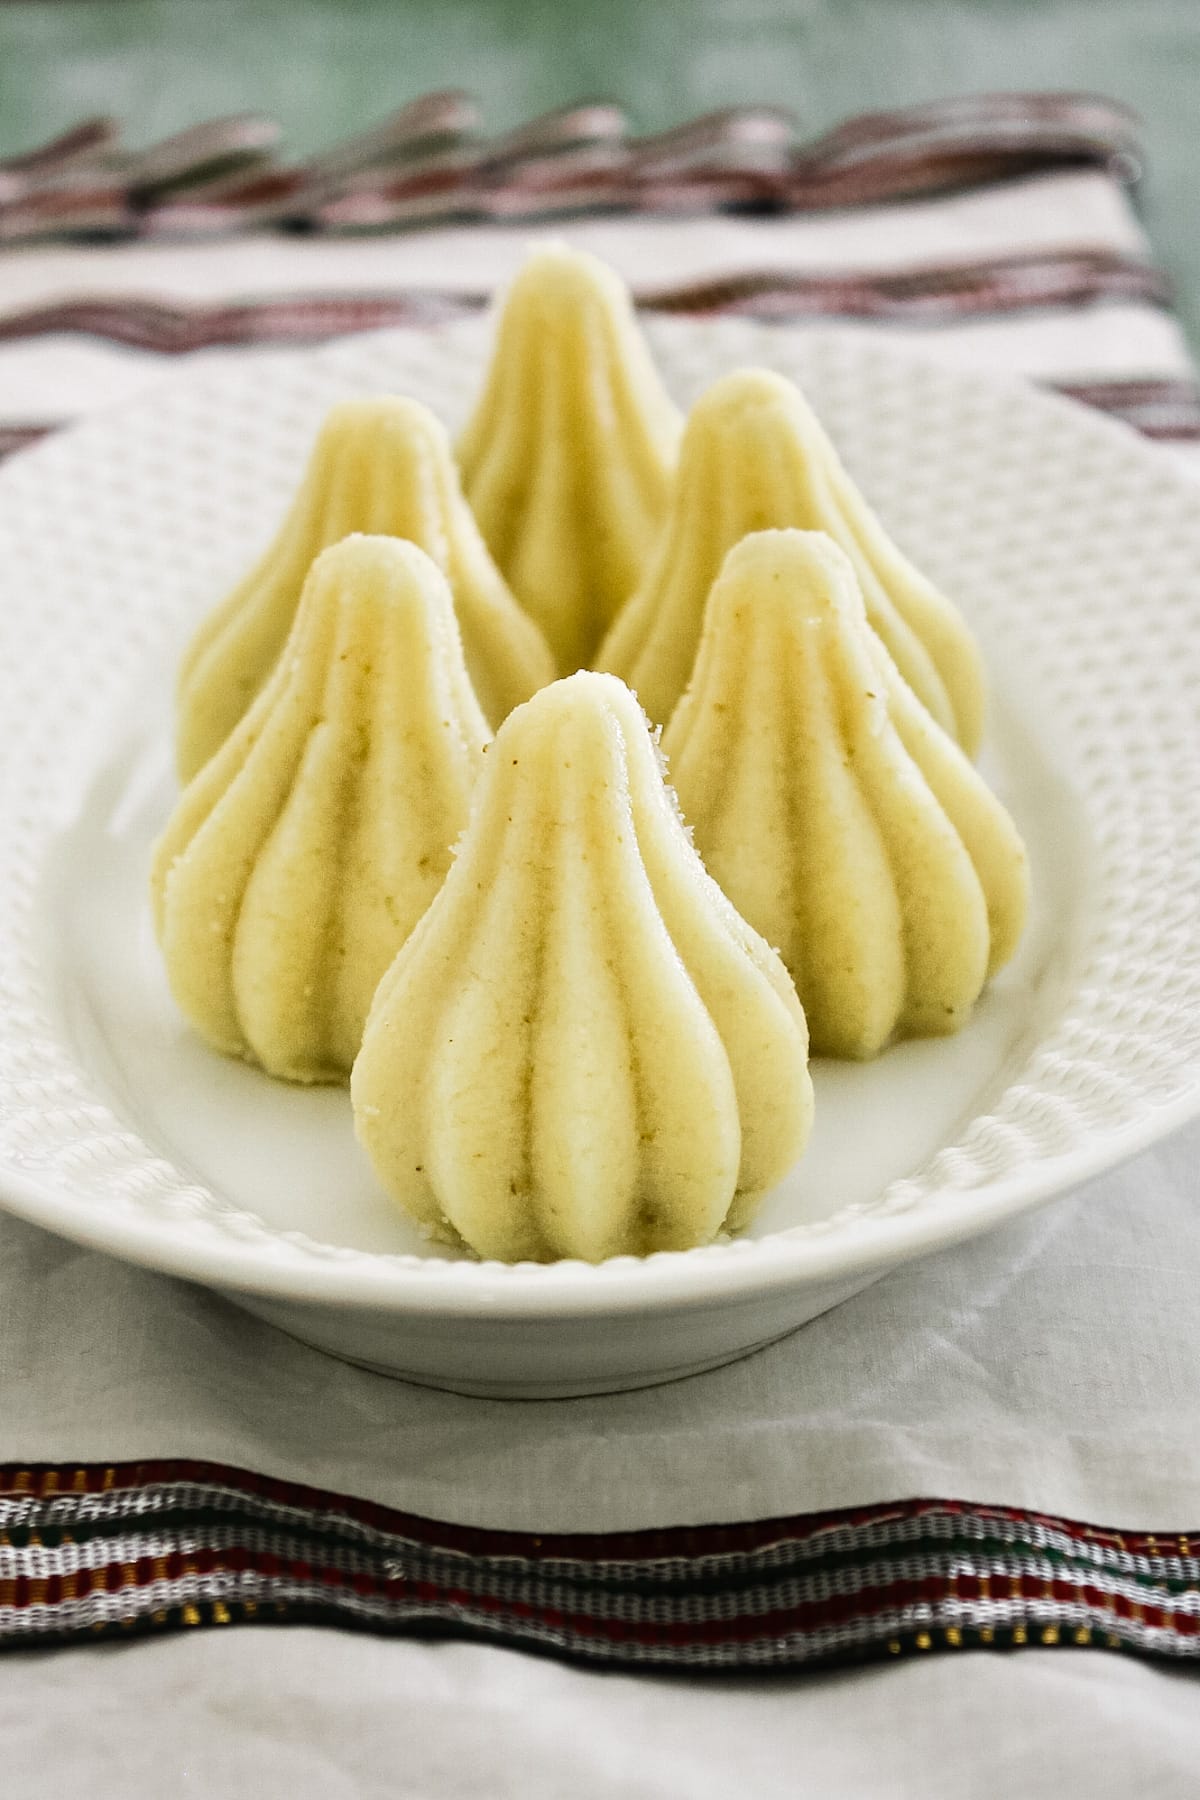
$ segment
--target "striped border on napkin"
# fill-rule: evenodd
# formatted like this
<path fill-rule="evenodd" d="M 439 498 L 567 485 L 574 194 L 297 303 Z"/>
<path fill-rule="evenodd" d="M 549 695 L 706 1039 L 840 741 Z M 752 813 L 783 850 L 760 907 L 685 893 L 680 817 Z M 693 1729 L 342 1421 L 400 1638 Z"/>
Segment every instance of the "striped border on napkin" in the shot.
<path fill-rule="evenodd" d="M 1122 105 L 1087 94 L 987 94 L 858 117 L 809 142 L 779 109 L 734 108 L 639 138 L 620 109 L 604 102 L 561 109 L 500 137 L 486 135 L 467 95 L 426 95 L 371 130 L 301 163 L 285 159 L 276 125 L 252 114 L 213 121 L 143 150 L 126 147 L 113 120 L 92 120 L 40 149 L 0 164 L 0 454 L 22 448 L 62 423 L 133 396 L 182 360 L 237 357 L 255 346 L 314 344 L 349 332 L 430 324 L 479 307 L 515 264 L 531 229 L 562 221 L 574 241 L 614 260 L 646 307 L 683 314 L 731 312 L 797 324 L 844 321 L 958 363 L 1027 375 L 1119 417 L 1150 437 L 1200 450 L 1200 394 L 1163 273 L 1155 265 L 1129 200 L 1142 168 L 1137 122 Z"/>
<path fill-rule="evenodd" d="M 0 162 L 0 241 L 20 242 L 50 235 L 191 235 L 270 226 L 327 230 L 378 230 L 450 219 L 542 218 L 585 210 L 691 211 L 727 207 L 815 211 L 941 191 L 1055 166 L 1099 165 L 1130 181 L 1140 174 L 1139 126 L 1131 111 L 1108 98 L 1076 93 L 979 95 L 864 115 L 806 143 L 798 139 L 795 120 L 783 109 L 744 107 L 713 112 L 652 136 L 636 136 L 622 108 L 602 101 L 558 109 L 500 137 L 488 137 L 471 96 L 452 91 L 422 96 L 368 131 L 303 162 L 290 163 L 279 154 L 281 133 L 273 121 L 249 114 L 214 120 L 143 149 L 128 148 L 114 119 L 92 119 L 35 150 Z"/>
<path fill-rule="evenodd" d="M 1019 1510 L 926 1499 L 796 1518 L 596 1536 L 538 1536 L 444 1525 L 357 1500 L 206 1463 L 180 1461 L 108 1467 L 63 1465 L 0 1469 L 0 1646 L 14 1647 L 237 1623 L 325 1623 L 388 1634 L 438 1634 L 495 1642 L 603 1665 L 709 1671 L 805 1667 L 969 1648 L 1092 1647 L 1177 1659 L 1200 1658 L 1200 1535 L 1124 1533 Z"/>

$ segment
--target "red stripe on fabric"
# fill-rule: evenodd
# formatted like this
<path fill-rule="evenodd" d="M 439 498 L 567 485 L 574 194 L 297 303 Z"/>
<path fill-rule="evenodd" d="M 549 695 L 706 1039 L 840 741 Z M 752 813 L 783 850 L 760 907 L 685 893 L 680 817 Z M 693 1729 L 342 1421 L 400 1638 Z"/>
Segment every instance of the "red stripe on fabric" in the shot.
<path fill-rule="evenodd" d="M 1161 272 L 1135 258 L 1082 251 L 1062 251 L 1049 255 L 1022 255 L 971 263 L 943 263 L 900 272 L 886 270 L 840 273 L 757 272 L 643 292 L 638 299 L 649 309 L 683 314 L 733 312 L 777 319 L 816 317 L 946 320 L 968 315 L 1130 300 L 1165 306 L 1170 286 Z M 148 296 L 81 297 L 0 315 L 0 341 L 20 341 L 60 333 L 80 333 L 171 356 L 210 347 L 275 342 L 313 342 L 341 334 L 392 326 L 427 325 L 483 308 L 489 296 L 415 289 L 397 293 L 361 294 L 320 293 L 203 305 L 177 305 Z"/>
<path fill-rule="evenodd" d="M 0 458 L 32 445 L 61 427 L 59 422 L 21 425 L 0 425 Z"/>
<path fill-rule="evenodd" d="M 467 1618 L 471 1615 L 561 1634 L 580 1644 L 599 1643 L 620 1647 L 653 1646 L 684 1648 L 741 1644 L 834 1631 L 920 1609 L 918 1616 L 932 1622 L 947 1604 L 964 1600 L 953 1575 L 867 1584 L 853 1594 L 835 1594 L 762 1612 L 703 1619 L 601 1616 L 555 1603 L 530 1601 L 491 1592 L 420 1580 L 379 1583 L 368 1576 L 297 1562 L 286 1571 L 290 1582 L 388 1599 L 402 1613 L 406 1606 Z M 1090 1602 L 1093 1612 L 1121 1623 L 1133 1620 L 1188 1637 L 1196 1636 L 1196 1620 L 1134 1602 L 1119 1594 L 1102 1594 Z M 1001 1602 L 1047 1603 L 1049 1599 L 1042 1577 L 1015 1572 L 994 1578 L 1003 1591 L 994 1597 Z M 107 1570 L 107 1590 L 114 1594 L 123 1590 L 123 1572 L 115 1563 Z M 1079 1604 L 1083 1591 L 1070 1587 L 1061 1605 Z"/>

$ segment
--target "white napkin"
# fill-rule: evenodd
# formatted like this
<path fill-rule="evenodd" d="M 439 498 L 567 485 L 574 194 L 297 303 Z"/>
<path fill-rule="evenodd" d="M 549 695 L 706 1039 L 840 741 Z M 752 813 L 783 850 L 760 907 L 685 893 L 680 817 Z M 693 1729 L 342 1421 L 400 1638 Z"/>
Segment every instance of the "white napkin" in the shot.
<path fill-rule="evenodd" d="M 213 1295 L 74 1247 L 11 1219 L 0 1220 L 0 1464 L 192 1457 L 226 1463 L 458 1523 L 534 1532 L 596 1532 L 765 1518 L 925 1495 L 1023 1507 L 1122 1529 L 1194 1531 L 1200 1522 L 1200 1218 L 1195 1203 L 1200 1127 L 1005 1229 L 902 1269 L 780 1344 L 725 1369 L 663 1388 L 608 1397 L 525 1403 L 469 1399 L 416 1388 L 342 1365 L 275 1332 Z"/>

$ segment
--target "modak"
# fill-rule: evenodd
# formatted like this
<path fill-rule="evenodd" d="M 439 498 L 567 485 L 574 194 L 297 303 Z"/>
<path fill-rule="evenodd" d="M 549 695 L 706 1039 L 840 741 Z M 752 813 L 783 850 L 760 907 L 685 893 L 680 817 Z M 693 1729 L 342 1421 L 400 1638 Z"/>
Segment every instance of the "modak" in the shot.
<path fill-rule="evenodd" d="M 691 683 L 675 710 L 663 740 L 672 781 L 704 862 L 742 914 L 778 950 L 792 975 L 807 1015 L 814 1053 L 863 1058 L 875 1055 L 894 1036 L 952 1033 L 965 1023 L 986 980 L 1011 956 L 1022 928 L 1027 898 L 1026 856 L 1012 820 L 964 754 L 913 695 L 869 627 L 853 564 L 825 534 L 785 529 L 746 536 L 729 554 L 710 595 Z"/>
<path fill-rule="evenodd" d="M 725 375 L 702 395 L 688 416 L 670 514 L 650 566 L 603 643 L 596 662 L 633 685 L 651 718 L 665 725 L 691 674 L 709 591 L 727 552 L 746 534 L 764 529 L 793 527 L 825 531 L 848 556 L 864 596 L 868 619 L 907 682 L 935 719 L 973 755 L 981 735 L 984 698 L 983 668 L 973 639 L 957 610 L 893 544 L 845 470 L 826 434 L 798 389 L 783 376 L 752 367 Z"/>
<path fill-rule="evenodd" d="M 323 549 L 352 534 L 385 534 L 414 542 L 427 552 L 449 581 L 468 668 L 481 706 L 493 727 L 517 704 L 555 676 L 550 653 L 533 621 L 518 606 L 488 554 L 462 493 L 446 430 L 427 408 L 407 398 L 381 396 L 341 402 L 326 415 L 296 500 L 268 549 L 251 571 L 202 624 L 184 658 L 179 680 L 178 765 L 183 780 L 189 780 L 225 740 L 269 676 L 292 626 L 300 594 L 313 560 Z"/>
<path fill-rule="evenodd" d="M 614 270 L 591 256 L 556 244 L 531 254 L 503 299 L 484 389 L 458 448 L 467 495 L 492 553 L 516 594 L 544 631 L 563 675 L 585 665 L 617 611 L 637 584 L 665 513 L 681 422 L 651 361 L 624 284 Z"/>
<path fill-rule="evenodd" d="M 183 792 L 155 852 L 151 878 L 156 925 L 174 998 L 199 1032 L 218 1050 L 256 1062 L 271 1074 L 302 1082 L 344 1080 L 353 1062 L 376 985 L 440 886 L 463 827 L 491 734 L 469 681 L 449 587 L 437 565 L 415 545 L 390 537 L 352 536 L 320 554 L 304 586 L 293 630 L 267 684 L 235 729 Z"/>
<path fill-rule="evenodd" d="M 748 1221 L 759 1198 L 800 1156 L 813 1107 L 804 1016 L 782 962 L 738 914 L 700 864 L 663 777 L 660 756 L 636 698 L 614 677 L 584 672 L 556 683 L 513 712 L 490 747 L 472 815 L 444 886 L 380 984 L 351 1083 L 357 1130 L 387 1190 L 417 1221 L 496 1260 L 602 1259 L 699 1245 Z"/>

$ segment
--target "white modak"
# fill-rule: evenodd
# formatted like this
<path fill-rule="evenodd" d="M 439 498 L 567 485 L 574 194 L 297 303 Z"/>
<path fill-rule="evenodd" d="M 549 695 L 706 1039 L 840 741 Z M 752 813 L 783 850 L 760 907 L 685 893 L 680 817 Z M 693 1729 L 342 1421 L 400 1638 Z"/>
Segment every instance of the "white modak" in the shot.
<path fill-rule="evenodd" d="M 493 728 L 513 707 L 555 676 L 550 652 L 532 619 L 518 606 L 487 551 L 463 494 L 446 429 L 428 409 L 413 400 L 387 395 L 343 402 L 332 408 L 321 427 L 301 486 L 271 546 L 231 594 L 203 621 L 185 656 L 179 677 L 178 765 L 187 781 L 222 744 L 266 681 L 291 630 L 303 585 L 319 552 L 352 534 L 387 535 L 415 543 L 429 554 L 449 582 L 472 683 Z"/>
<path fill-rule="evenodd" d="M 964 1025 L 987 978 L 1012 956 L 1025 917 L 1028 872 L 1022 843 L 1009 816 L 957 744 L 938 726 L 908 688 L 870 628 L 854 569 L 844 552 L 824 533 L 784 530 L 752 534 L 732 549 L 710 594 L 693 675 L 663 737 L 671 778 L 705 864 L 746 918 L 780 950 L 806 1009 L 815 1053 L 861 1058 L 875 1055 L 893 1036 L 949 1034 Z"/>
<path fill-rule="evenodd" d="M 703 393 L 684 424 L 658 377 L 622 279 L 595 259 L 555 243 L 530 255 L 499 304 L 490 361 L 458 454 L 429 410 L 397 395 L 346 401 L 328 414 L 291 508 L 264 556 L 195 634 L 179 678 L 178 763 L 186 785 L 153 856 L 155 923 L 175 1000 L 209 1044 L 292 1082 L 349 1081 L 357 1133 L 388 1193 L 432 1235 L 496 1260 L 602 1259 L 698 1246 L 741 1228 L 805 1149 L 813 1108 L 808 1053 L 869 1059 L 898 1037 L 956 1032 L 1019 940 L 1027 903 L 1026 855 L 1012 820 L 969 761 L 981 735 L 985 684 L 978 649 L 956 608 L 892 545 L 797 388 L 769 369 L 735 369 Z"/>
<path fill-rule="evenodd" d="M 443 887 L 380 985 L 351 1081 L 357 1130 L 387 1190 L 416 1220 L 488 1257 L 509 1261 L 607 1257 L 693 1247 L 748 1221 L 760 1196 L 796 1162 L 808 1136 L 812 1107 L 804 1015 L 783 964 L 706 873 L 681 821 L 644 714 L 629 689 L 613 677 L 584 672 L 558 682 L 512 713 L 489 749 L 471 820 Z"/>
<path fill-rule="evenodd" d="M 586 665 L 616 613 L 636 585 L 666 513 L 682 421 L 661 382 L 641 333 L 625 286 L 616 272 L 594 257 L 555 244 L 531 254 L 503 299 L 482 394 L 458 446 L 465 488 L 488 545 L 520 601 L 541 625 L 563 675 Z"/>
<path fill-rule="evenodd" d="M 266 686 L 228 738 L 183 792 L 155 851 L 151 878 L 156 924 L 173 994 L 182 1010 L 214 1048 L 258 1063 L 271 1074 L 302 1082 L 346 1080 L 377 983 L 445 878 L 491 734 L 468 678 L 449 586 L 423 550 L 394 538 L 359 535 L 325 550 L 309 572 L 292 632 Z"/>
<path fill-rule="evenodd" d="M 865 600 L 868 619 L 913 691 L 934 717 L 973 755 L 981 737 L 984 702 L 983 669 L 973 638 L 958 611 L 896 548 L 850 478 L 822 427 L 795 384 L 768 370 L 751 367 L 724 375 L 699 398 L 688 417 L 669 517 L 646 573 L 601 646 L 597 664 L 630 682 L 651 717 L 664 726 L 691 675 L 708 594 L 727 552 L 746 535 L 763 529 L 793 527 L 827 532 L 849 558 Z"/>

